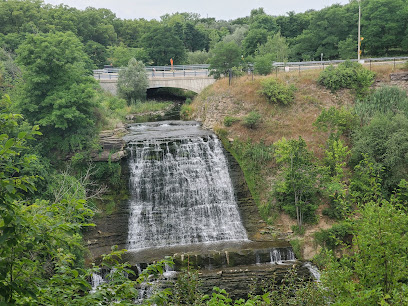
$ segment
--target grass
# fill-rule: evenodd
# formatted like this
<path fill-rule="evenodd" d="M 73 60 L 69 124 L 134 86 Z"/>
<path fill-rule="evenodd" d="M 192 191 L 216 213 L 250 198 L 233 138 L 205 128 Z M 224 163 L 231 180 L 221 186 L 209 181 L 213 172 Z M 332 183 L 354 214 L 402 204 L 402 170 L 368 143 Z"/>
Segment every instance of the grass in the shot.
<path fill-rule="evenodd" d="M 194 110 L 193 117 L 200 120 L 208 127 L 223 127 L 223 135 L 225 139 L 234 139 L 234 143 L 238 141 L 244 143 L 249 139 L 253 145 L 259 144 L 262 140 L 265 145 L 270 145 L 282 138 L 292 139 L 301 136 L 308 143 L 308 149 L 314 153 L 317 158 L 322 158 L 324 154 L 324 146 L 327 140 L 328 134 L 323 132 L 317 132 L 313 124 L 323 109 L 327 109 L 332 106 L 339 108 L 343 106 L 348 107 L 354 105 L 355 97 L 351 91 L 347 89 L 340 90 L 334 93 L 317 84 L 317 79 L 322 69 L 315 70 L 295 71 L 285 73 L 280 71 L 277 77 L 280 81 L 289 85 L 293 84 L 297 88 L 293 104 L 286 106 L 272 105 L 258 93 L 261 87 L 260 81 L 268 77 L 276 77 L 274 72 L 268 76 L 255 76 L 253 81 L 251 75 L 233 79 L 230 87 L 227 78 L 220 79 L 197 96 L 192 104 Z M 278 171 L 272 159 L 257 171 L 251 170 L 250 159 L 243 158 L 241 153 L 237 152 L 232 148 L 231 152 L 240 164 L 252 194 L 259 208 L 270 206 L 269 193 L 273 186 L 273 181 Z M 252 111 L 257 111 L 262 117 L 262 125 L 257 129 L 249 129 L 239 124 L 224 125 L 224 117 L 229 116 L 242 120 Z M 372 64 L 372 69 L 376 74 L 376 80 L 389 82 L 389 73 L 393 72 L 393 65 L 376 66 Z M 261 212 L 264 218 L 266 214 Z"/>

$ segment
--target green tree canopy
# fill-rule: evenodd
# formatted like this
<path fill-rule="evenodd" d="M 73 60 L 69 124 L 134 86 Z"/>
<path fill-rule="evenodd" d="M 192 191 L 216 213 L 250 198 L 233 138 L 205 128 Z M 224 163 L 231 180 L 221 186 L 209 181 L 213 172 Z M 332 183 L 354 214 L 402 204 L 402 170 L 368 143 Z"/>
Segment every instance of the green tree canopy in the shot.
<path fill-rule="evenodd" d="M 142 45 L 144 49 L 148 52 L 149 56 L 152 60 L 154 65 L 170 65 L 170 59 L 172 58 L 175 64 L 183 64 L 186 59 L 186 53 L 184 45 L 181 39 L 175 35 L 171 28 L 164 26 L 157 26 L 147 33 L 144 34 L 142 38 Z"/>
<path fill-rule="evenodd" d="M 56 146 L 66 151 L 78 149 L 88 142 L 95 128 L 96 119 L 93 111 L 97 103 L 93 100 L 95 84 L 86 67 L 89 65 L 89 59 L 83 50 L 83 46 L 77 37 L 69 32 L 65 33 L 57 32 L 55 33 L 30 35 L 18 50 L 18 62 L 24 66 L 23 78 L 25 82 L 21 84 L 18 100 L 18 107 L 30 124 L 38 124 L 47 135 L 46 140 L 50 149 Z"/>
<path fill-rule="evenodd" d="M 133 104 L 137 102 L 145 99 L 146 95 L 146 91 L 148 87 L 148 80 L 146 72 L 145 67 L 142 62 L 132 58 L 129 62 L 127 67 L 123 68 L 119 73 L 118 84 L 118 94 L 122 97 L 127 100 L 128 104 Z"/>
<path fill-rule="evenodd" d="M 241 57 L 241 53 L 239 47 L 233 42 L 225 43 L 220 41 L 215 47 L 213 51 L 213 56 L 210 60 L 210 69 L 212 74 L 216 77 L 220 77 L 221 74 L 227 75 L 229 70 L 240 65 Z"/>

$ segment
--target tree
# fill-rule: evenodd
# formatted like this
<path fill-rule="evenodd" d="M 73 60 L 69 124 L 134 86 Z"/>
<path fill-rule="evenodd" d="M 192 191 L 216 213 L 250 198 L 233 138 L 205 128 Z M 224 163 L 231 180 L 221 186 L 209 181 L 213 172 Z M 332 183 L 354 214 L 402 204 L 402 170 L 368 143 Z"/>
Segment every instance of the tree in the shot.
<path fill-rule="evenodd" d="M 242 43 L 245 38 L 245 36 L 248 31 L 248 26 L 244 25 L 243 25 L 234 30 L 235 31 L 231 34 L 227 35 L 223 38 L 223 42 L 229 42 L 233 41 L 234 42 L 240 47 L 241 47 Z"/>
<path fill-rule="evenodd" d="M 313 197 L 317 191 L 316 186 L 318 179 L 318 167 L 313 163 L 311 153 L 307 151 L 306 142 L 299 136 L 298 140 L 293 139 L 289 140 L 283 138 L 274 144 L 275 148 L 275 152 L 276 162 L 283 165 L 282 181 L 278 183 L 275 189 L 275 194 L 279 203 L 281 204 L 283 209 L 291 215 L 296 217 L 299 229 L 302 227 L 305 219 L 311 221 L 315 219 L 314 213 L 316 206 L 313 202 Z"/>
<path fill-rule="evenodd" d="M 147 53 L 147 51 L 142 48 L 129 48 L 122 43 L 117 46 L 112 46 L 108 47 L 107 51 L 109 64 L 111 64 L 116 67 L 124 67 L 128 65 L 129 61 L 133 58 L 137 60 L 145 63 L 149 63 L 150 59 Z"/>
<path fill-rule="evenodd" d="M 366 203 L 358 212 L 358 218 L 353 219 L 353 246 L 348 255 L 343 256 L 340 260 L 331 255 L 322 277 L 322 285 L 327 289 L 327 296 L 332 297 L 335 303 L 339 305 L 404 305 L 408 303 L 407 292 L 408 288 L 406 281 L 408 274 L 406 254 L 408 250 L 408 239 L 406 232 L 408 221 L 406 210 L 401 208 L 401 203 L 395 197 L 388 201 L 380 199 Z"/>
<path fill-rule="evenodd" d="M 254 55 L 259 45 L 266 43 L 268 36 L 268 31 L 264 29 L 253 29 L 248 31 L 247 35 L 244 40 L 242 44 L 243 51 L 245 56 L 252 55 Z"/>
<path fill-rule="evenodd" d="M 287 16 L 278 16 L 276 19 L 277 24 L 283 37 L 289 38 L 293 38 L 299 35 L 309 26 L 311 18 L 315 11 L 307 11 L 304 13 L 300 13 L 296 14 L 293 10 L 287 13 Z"/>
<path fill-rule="evenodd" d="M 355 57 L 357 53 L 357 41 L 351 37 L 348 37 L 348 38 L 338 43 L 338 47 L 340 59 L 344 59 L 343 60 L 355 58 Z"/>
<path fill-rule="evenodd" d="M 229 70 L 240 65 L 241 59 L 241 53 L 239 47 L 233 42 L 228 43 L 220 42 L 214 47 L 213 51 L 213 56 L 210 60 L 210 66 L 211 74 L 218 78 L 222 75 L 228 75 Z"/>
<path fill-rule="evenodd" d="M 351 164 L 356 165 L 367 156 L 374 164 L 377 169 L 384 168 L 384 171 L 381 172 L 381 178 L 383 182 L 384 191 L 389 194 L 396 188 L 401 180 L 407 177 L 408 169 L 408 121 L 407 117 L 401 114 L 394 115 L 390 114 L 383 115 L 379 114 L 372 119 L 369 125 L 363 127 L 355 131 L 352 138 L 353 143 L 351 159 Z"/>
<path fill-rule="evenodd" d="M 128 104 L 135 104 L 137 101 L 144 100 L 146 96 L 146 91 L 148 87 L 148 80 L 146 72 L 145 67 L 142 62 L 135 60 L 137 59 L 132 58 L 129 62 L 128 66 L 120 71 L 118 81 L 118 92 L 120 96 L 127 100 Z"/>
<path fill-rule="evenodd" d="M 17 103 L 19 109 L 30 124 L 38 124 L 43 132 L 47 135 L 44 139 L 47 151 L 57 147 L 63 151 L 72 151 L 86 146 L 94 133 L 96 119 L 94 113 L 94 108 L 98 105 L 93 98 L 96 89 L 95 80 L 89 75 L 90 71 L 85 68 L 89 65 L 89 59 L 83 50 L 83 46 L 77 37 L 70 32 L 64 33 L 56 33 L 29 35 L 18 51 L 17 61 L 24 66 L 23 77 L 25 81 L 20 84 L 20 93 Z"/>
<path fill-rule="evenodd" d="M 289 47 L 284 36 L 283 38 L 279 32 L 274 35 L 268 37 L 266 43 L 263 44 L 258 47 L 258 54 L 262 56 L 268 55 L 272 61 L 280 62 L 284 62 L 288 60 L 289 51 Z"/>
<path fill-rule="evenodd" d="M 271 72 L 272 68 L 272 64 L 273 62 L 271 56 L 267 55 L 259 55 L 255 57 L 254 62 L 254 72 L 261 75 L 267 75 Z"/>
<path fill-rule="evenodd" d="M 21 72 L 19 68 L 14 61 L 13 55 L 0 47 L 0 96 L 2 92 L 7 92 L 13 88 L 19 78 L 21 78 Z"/>
<path fill-rule="evenodd" d="M 362 2 L 362 27 L 364 39 L 364 44 L 371 54 L 378 55 L 387 53 L 389 49 L 401 47 L 402 42 L 407 26 L 406 11 L 407 3 L 403 0 L 370 0 Z"/>
<path fill-rule="evenodd" d="M 96 68 L 102 68 L 107 62 L 107 52 L 106 47 L 101 44 L 98 43 L 90 40 L 85 44 L 85 48 L 84 49 L 87 54 L 92 61 Z"/>
<path fill-rule="evenodd" d="M 152 60 L 154 65 L 170 65 L 170 59 L 172 58 L 175 64 L 184 64 L 186 57 L 186 53 L 184 45 L 181 39 L 175 35 L 170 27 L 163 26 L 159 25 L 151 29 L 149 32 L 145 33 L 141 39 L 141 43 L 144 49 L 148 52 L 149 56 Z"/>

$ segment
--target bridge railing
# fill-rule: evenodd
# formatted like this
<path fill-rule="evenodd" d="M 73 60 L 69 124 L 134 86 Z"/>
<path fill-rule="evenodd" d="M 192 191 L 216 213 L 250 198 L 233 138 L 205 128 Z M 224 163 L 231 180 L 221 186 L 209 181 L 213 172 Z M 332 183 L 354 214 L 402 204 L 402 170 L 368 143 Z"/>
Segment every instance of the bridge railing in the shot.
<path fill-rule="evenodd" d="M 209 77 L 209 65 L 205 64 L 198 64 L 196 65 L 174 65 L 173 67 L 169 66 L 148 66 L 145 68 L 147 76 L 150 78 L 161 77 L 167 78 L 176 77 Z M 95 79 L 118 79 L 118 74 L 121 68 L 105 68 L 103 69 L 93 70 Z"/>

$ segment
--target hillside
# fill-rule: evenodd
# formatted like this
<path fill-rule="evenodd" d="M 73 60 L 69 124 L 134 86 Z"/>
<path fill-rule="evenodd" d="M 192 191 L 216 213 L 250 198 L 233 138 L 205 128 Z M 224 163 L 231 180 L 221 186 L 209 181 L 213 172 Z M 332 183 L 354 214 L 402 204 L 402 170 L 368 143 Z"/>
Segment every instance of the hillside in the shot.
<path fill-rule="evenodd" d="M 325 145 L 330 133 L 318 132 L 313 124 L 323 109 L 346 107 L 350 108 L 354 106 L 355 97 L 352 91 L 348 89 L 343 89 L 333 92 L 317 84 L 317 79 L 321 70 L 296 72 L 273 74 L 265 77 L 257 76 L 253 81 L 251 75 L 233 79 L 230 87 L 227 78 L 221 79 L 197 96 L 191 106 L 193 119 L 201 121 L 204 127 L 216 131 L 227 144 L 240 143 L 263 144 L 267 146 L 271 145 L 283 137 L 287 139 L 296 139 L 300 136 L 306 141 L 308 150 L 312 151 L 315 157 L 320 160 L 324 157 Z M 292 227 L 296 224 L 296 220 L 291 218 L 286 214 L 274 208 L 274 200 L 271 194 L 280 172 L 273 157 L 256 170 L 251 166 L 238 152 L 235 156 L 243 168 L 253 195 L 265 219 L 279 232 L 292 234 L 292 238 L 300 238 L 293 236 Z M 261 80 L 271 77 L 277 78 L 287 84 L 293 84 L 296 88 L 294 103 L 287 106 L 275 105 L 270 103 L 259 93 Z M 305 235 L 301 237 L 302 255 L 304 259 L 311 259 L 318 252 L 313 242 L 313 233 L 320 229 L 328 229 L 336 222 L 321 213 L 326 205 L 324 199 L 320 199 L 321 203 L 317 211 L 319 220 L 317 224 L 309 224 L 305 226 Z M 379 87 L 383 85 L 404 85 L 404 82 L 391 82 L 389 76 L 392 71 L 392 66 L 375 67 L 376 79 L 372 87 Z M 245 127 L 243 123 L 244 119 L 251 111 L 257 111 L 261 117 L 260 123 L 253 129 Z M 225 126 L 223 120 L 227 116 L 239 119 L 230 126 Z M 346 143 L 350 146 L 350 139 L 345 139 Z"/>

